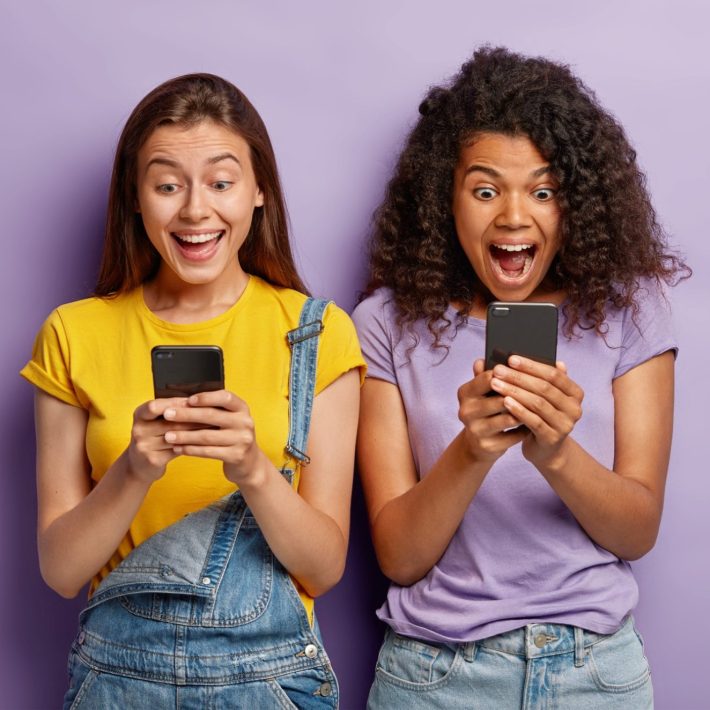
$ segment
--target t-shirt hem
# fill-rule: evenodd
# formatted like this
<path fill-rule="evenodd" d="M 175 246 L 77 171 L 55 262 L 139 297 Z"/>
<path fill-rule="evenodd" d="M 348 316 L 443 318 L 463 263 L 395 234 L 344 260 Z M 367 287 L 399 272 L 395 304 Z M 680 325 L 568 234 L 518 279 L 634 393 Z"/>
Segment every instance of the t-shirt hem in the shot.
<path fill-rule="evenodd" d="M 679 349 L 676 343 L 671 341 L 659 347 L 652 352 L 641 356 L 629 363 L 625 363 L 614 372 L 613 379 L 620 377 L 636 367 L 652 359 L 669 351 L 673 351 L 674 359 L 677 359 Z"/>
<path fill-rule="evenodd" d="M 413 638 L 440 643 L 466 643 L 478 641 L 521 628 L 529 624 L 561 624 L 575 626 L 591 632 L 606 635 L 616 633 L 633 610 L 628 610 L 616 624 L 609 623 L 584 621 L 569 615 L 554 616 L 543 619 L 530 618 L 488 623 L 480 627 L 481 631 L 459 636 L 448 636 L 417 625 L 388 617 L 378 611 L 377 615 L 379 619 L 388 625 L 395 633 Z"/>
<path fill-rule="evenodd" d="M 19 373 L 26 380 L 43 391 L 66 403 L 76 407 L 81 408 L 81 404 L 76 398 L 73 392 L 62 388 L 43 370 L 34 362 L 30 361 Z"/>

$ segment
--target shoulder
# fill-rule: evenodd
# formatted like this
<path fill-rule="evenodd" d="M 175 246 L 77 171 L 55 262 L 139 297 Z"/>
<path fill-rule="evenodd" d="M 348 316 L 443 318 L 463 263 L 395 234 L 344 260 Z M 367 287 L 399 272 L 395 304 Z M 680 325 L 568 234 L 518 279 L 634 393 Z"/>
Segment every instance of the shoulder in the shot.
<path fill-rule="evenodd" d="M 254 301 L 257 308 L 265 308 L 280 315 L 289 330 L 298 327 L 303 308 L 308 298 L 305 294 L 290 288 L 275 286 L 258 277 L 252 276 L 254 283 Z M 352 321 L 344 310 L 328 299 L 320 299 L 328 302 L 322 317 L 324 328 L 324 337 L 330 337 L 334 334 L 354 332 Z"/>
<path fill-rule="evenodd" d="M 127 293 L 109 297 L 91 297 L 63 304 L 57 307 L 49 317 L 60 320 L 66 327 L 79 326 L 84 329 L 96 323 L 103 323 L 108 319 L 120 316 L 128 310 L 133 308 L 136 295 L 135 290 Z"/>
<path fill-rule="evenodd" d="M 353 312 L 352 317 L 358 332 L 364 332 L 376 327 L 389 333 L 396 322 L 397 310 L 393 292 L 388 288 L 379 288 L 359 303 Z"/>
<path fill-rule="evenodd" d="M 616 319 L 620 328 L 620 339 L 621 351 L 619 361 L 615 375 L 618 376 L 644 361 L 669 350 L 677 354 L 678 346 L 673 326 L 671 303 L 667 292 L 663 285 L 652 279 L 645 279 L 640 282 L 634 297 L 633 305 L 616 311 L 610 315 L 610 320 Z"/>

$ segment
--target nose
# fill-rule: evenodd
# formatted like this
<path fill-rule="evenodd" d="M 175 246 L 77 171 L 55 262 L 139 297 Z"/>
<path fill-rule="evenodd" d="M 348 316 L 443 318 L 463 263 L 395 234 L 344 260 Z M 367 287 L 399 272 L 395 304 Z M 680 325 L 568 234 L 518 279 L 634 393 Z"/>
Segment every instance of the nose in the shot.
<path fill-rule="evenodd" d="M 185 192 L 185 199 L 180 211 L 180 217 L 186 221 L 197 222 L 201 221 L 209 216 L 210 212 L 210 207 L 208 198 L 199 187 L 190 187 Z"/>
<path fill-rule="evenodd" d="M 518 229 L 530 226 L 531 217 L 526 207 L 526 201 L 524 196 L 516 193 L 509 193 L 501 203 L 499 212 L 495 220 L 495 226 L 510 229 Z"/>

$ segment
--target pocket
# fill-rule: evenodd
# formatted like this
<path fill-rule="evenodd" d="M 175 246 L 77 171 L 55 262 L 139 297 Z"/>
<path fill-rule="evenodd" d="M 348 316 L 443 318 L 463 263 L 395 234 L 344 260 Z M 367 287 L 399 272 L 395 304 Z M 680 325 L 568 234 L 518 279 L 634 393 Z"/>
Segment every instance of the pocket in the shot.
<path fill-rule="evenodd" d="M 596 686 L 601 690 L 606 692 L 621 693 L 633 691 L 650 682 L 650 669 L 645 655 L 640 637 L 635 631 L 632 620 L 628 620 L 617 632 L 599 641 L 590 647 L 589 656 L 589 666 L 591 674 Z"/>
<path fill-rule="evenodd" d="M 336 678 L 329 665 L 301 671 L 291 675 L 274 677 L 268 680 L 267 684 L 272 695 L 279 708 L 286 710 L 325 710 L 329 708 L 337 708 L 339 704 L 339 690 Z"/>
<path fill-rule="evenodd" d="M 400 635 L 390 630 L 387 633 L 378 658 L 376 672 L 379 679 L 402 686 L 421 689 L 438 687 L 448 681 L 458 661 L 459 655 L 455 647 L 448 644 L 436 644 Z"/>
<path fill-rule="evenodd" d="M 133 615 L 148 619 L 186 625 L 196 624 L 205 627 L 234 627 L 249 623 L 260 617 L 267 608 L 272 593 L 274 570 L 273 555 L 253 516 L 247 514 L 243 519 L 233 547 L 229 553 L 221 578 L 211 582 L 219 585 L 214 596 L 202 597 L 166 592 L 144 592 L 120 597 L 121 605 Z"/>
<path fill-rule="evenodd" d="M 72 651 L 69 658 L 68 668 L 69 676 L 69 688 L 64 697 L 63 710 L 75 710 L 80 707 L 81 703 L 92 684 L 98 676 L 97 672 L 84 664 L 80 661 L 76 652 Z"/>

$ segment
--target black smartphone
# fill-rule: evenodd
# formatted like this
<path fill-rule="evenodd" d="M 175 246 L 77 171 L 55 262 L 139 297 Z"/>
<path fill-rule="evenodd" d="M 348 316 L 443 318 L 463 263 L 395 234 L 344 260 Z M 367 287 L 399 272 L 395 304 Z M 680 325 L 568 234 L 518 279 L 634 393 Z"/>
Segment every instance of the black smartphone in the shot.
<path fill-rule="evenodd" d="M 211 345 L 199 346 L 161 346 L 154 347 L 151 351 L 151 358 L 155 398 L 190 396 L 199 392 L 219 390 L 224 389 L 224 378 L 223 355 L 220 347 Z"/>
<path fill-rule="evenodd" d="M 515 354 L 554 366 L 556 362 L 558 311 L 555 304 L 527 302 L 494 302 L 488 305 L 487 311 L 485 369 L 491 369 L 497 364 L 507 365 L 509 357 Z"/>

